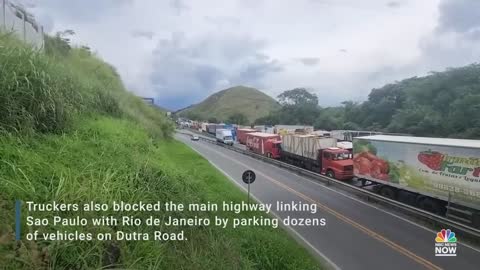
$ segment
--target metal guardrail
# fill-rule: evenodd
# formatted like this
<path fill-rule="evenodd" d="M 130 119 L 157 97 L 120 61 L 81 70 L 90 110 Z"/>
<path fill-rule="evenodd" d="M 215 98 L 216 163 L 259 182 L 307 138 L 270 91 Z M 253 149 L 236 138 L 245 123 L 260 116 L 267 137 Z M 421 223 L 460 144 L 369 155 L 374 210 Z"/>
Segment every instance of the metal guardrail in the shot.
<path fill-rule="evenodd" d="M 328 185 L 335 185 L 349 191 L 360 195 L 364 197 L 368 200 L 373 200 L 375 201 L 396 209 L 411 216 L 421 219 L 430 223 L 434 226 L 441 228 L 449 228 L 455 231 L 457 235 L 461 234 L 466 235 L 470 238 L 480 240 L 480 230 L 469 226 L 426 211 L 382 196 L 371 191 L 367 190 L 361 188 L 308 170 L 294 166 L 278 160 L 273 159 L 248 151 L 240 149 L 236 147 L 218 143 L 215 139 L 199 136 L 202 141 L 205 141 L 228 149 L 263 161 L 289 170 L 301 175 L 307 176 L 324 183 Z M 176 131 L 178 133 L 190 136 L 193 134 Z"/>

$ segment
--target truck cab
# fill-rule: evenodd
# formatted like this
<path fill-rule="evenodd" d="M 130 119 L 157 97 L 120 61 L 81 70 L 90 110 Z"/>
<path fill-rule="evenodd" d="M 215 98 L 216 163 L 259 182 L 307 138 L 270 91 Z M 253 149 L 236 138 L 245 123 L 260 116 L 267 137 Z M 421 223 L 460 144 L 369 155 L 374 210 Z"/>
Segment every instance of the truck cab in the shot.
<path fill-rule="evenodd" d="M 233 146 L 232 145 L 234 144 L 233 137 L 234 136 L 232 136 L 227 135 L 222 137 L 224 138 L 220 140 L 221 142 L 225 144 Z"/>
<path fill-rule="evenodd" d="M 218 142 L 229 145 L 233 145 L 234 142 L 231 130 L 225 129 L 217 129 L 216 132 L 216 138 L 217 142 Z"/>
<path fill-rule="evenodd" d="M 282 143 L 280 135 L 258 132 L 253 133 L 247 133 L 246 144 L 247 149 L 258 154 L 266 156 L 270 158 L 278 159 L 281 155 L 281 143 Z"/>
<path fill-rule="evenodd" d="M 333 147 L 331 148 L 327 148 L 319 151 L 319 155 L 320 155 L 318 159 L 321 163 L 321 173 L 333 178 L 341 180 L 348 180 L 353 178 L 353 156 L 349 150 Z"/>
<path fill-rule="evenodd" d="M 280 158 L 281 154 L 281 141 L 272 139 L 266 141 L 266 150 L 267 148 L 269 152 L 266 155 L 270 157 L 276 159 Z"/>

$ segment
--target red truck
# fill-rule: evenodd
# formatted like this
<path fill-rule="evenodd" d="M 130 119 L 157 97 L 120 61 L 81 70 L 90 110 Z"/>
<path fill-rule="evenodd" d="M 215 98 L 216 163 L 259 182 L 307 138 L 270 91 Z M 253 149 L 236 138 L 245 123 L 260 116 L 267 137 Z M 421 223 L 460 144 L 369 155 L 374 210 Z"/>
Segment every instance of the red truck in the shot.
<path fill-rule="evenodd" d="M 246 144 L 247 136 L 248 133 L 253 133 L 258 132 L 258 131 L 254 129 L 249 129 L 245 128 L 243 129 L 237 129 L 237 139 L 239 143 L 244 145 Z"/>
<path fill-rule="evenodd" d="M 337 139 L 329 137 L 325 137 L 313 135 L 292 135 L 282 135 L 281 155 L 281 159 L 290 164 L 320 173 L 339 180 L 348 180 L 353 178 L 353 164 L 352 155 L 350 151 L 343 149 L 337 147 Z"/>
<path fill-rule="evenodd" d="M 256 132 L 254 133 L 246 133 L 246 146 L 248 150 L 274 159 L 280 158 L 281 140 L 280 135 L 267 133 Z"/>

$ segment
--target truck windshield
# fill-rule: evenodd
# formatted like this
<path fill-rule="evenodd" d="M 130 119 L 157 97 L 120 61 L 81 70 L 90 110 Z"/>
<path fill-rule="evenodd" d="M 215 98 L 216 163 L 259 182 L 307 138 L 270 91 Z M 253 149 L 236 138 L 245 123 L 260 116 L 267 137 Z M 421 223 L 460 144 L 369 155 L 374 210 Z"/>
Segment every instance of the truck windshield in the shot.
<path fill-rule="evenodd" d="M 350 154 L 348 153 L 336 153 L 338 154 L 333 154 L 332 157 L 333 160 L 345 160 L 350 159 Z"/>

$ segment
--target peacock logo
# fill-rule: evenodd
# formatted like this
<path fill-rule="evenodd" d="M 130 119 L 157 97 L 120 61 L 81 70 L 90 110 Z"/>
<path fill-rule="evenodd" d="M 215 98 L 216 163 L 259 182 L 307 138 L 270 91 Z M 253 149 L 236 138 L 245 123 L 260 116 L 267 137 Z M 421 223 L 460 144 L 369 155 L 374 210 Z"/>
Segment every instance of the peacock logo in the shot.
<path fill-rule="evenodd" d="M 441 231 L 437 233 L 435 240 L 435 256 L 457 256 L 457 239 L 455 233 L 453 232 L 449 229 L 442 229 Z"/>
<path fill-rule="evenodd" d="M 457 241 L 457 239 L 454 232 L 453 233 L 450 229 L 444 230 L 446 229 L 442 229 L 440 232 L 438 232 L 436 237 L 435 240 L 437 243 L 456 243 Z"/>

